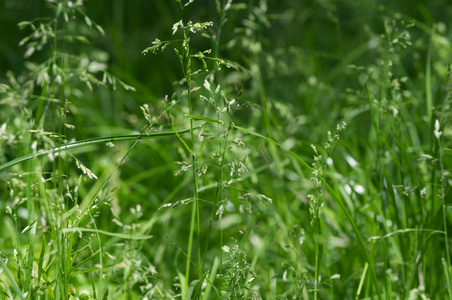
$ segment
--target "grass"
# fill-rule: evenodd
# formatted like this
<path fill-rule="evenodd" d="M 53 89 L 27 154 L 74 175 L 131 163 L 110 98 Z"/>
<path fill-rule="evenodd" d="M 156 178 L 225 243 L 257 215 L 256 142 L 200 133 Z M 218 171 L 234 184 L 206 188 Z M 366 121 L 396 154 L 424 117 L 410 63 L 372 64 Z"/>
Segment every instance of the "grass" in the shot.
<path fill-rule="evenodd" d="M 451 5 L 418 1 L 414 4 L 337 1 L 283 1 L 277 5 L 266 1 L 194 1 L 156 1 L 129 6 L 124 2 L 44 1 L 28 12 L 23 2 L 1 3 L 3 20 L 12 30 L 5 37 L 1 65 L 6 72 L 0 75 L 0 299 L 452 299 L 450 243 L 451 153 L 450 20 Z M 19 22 L 21 40 L 13 32 Z"/>

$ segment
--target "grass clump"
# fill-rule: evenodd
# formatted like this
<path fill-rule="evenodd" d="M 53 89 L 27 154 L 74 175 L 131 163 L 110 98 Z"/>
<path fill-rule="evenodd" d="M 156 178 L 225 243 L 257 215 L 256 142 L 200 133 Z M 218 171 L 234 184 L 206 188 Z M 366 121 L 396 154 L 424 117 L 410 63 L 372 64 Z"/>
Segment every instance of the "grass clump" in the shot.
<path fill-rule="evenodd" d="M 450 20 L 446 17 L 452 5 L 419 2 L 413 7 L 395 3 L 312 1 L 284 0 L 277 5 L 268 1 L 154 1 L 128 6 L 125 1 L 106 2 L 40 1 L 31 13 L 21 1 L 2 3 L 1 17 L 8 10 L 23 19 L 4 18 L 5 25 L 18 24 L 24 38 L 15 40 L 15 34 L 6 34 L 4 44 L 24 53 L 21 58 L 0 47 L 11 62 L 0 58 L 2 69 L 0 91 L 0 299 L 452 299 L 451 265 L 449 237 L 450 228 L 451 161 Z"/>

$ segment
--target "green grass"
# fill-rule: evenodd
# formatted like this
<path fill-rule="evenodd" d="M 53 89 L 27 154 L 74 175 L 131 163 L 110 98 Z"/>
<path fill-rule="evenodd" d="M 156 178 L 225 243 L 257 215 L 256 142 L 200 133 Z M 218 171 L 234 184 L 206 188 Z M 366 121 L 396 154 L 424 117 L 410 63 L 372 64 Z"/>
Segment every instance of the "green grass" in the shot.
<path fill-rule="evenodd" d="M 132 5 L 125 1 L 57 1 L 37 1 L 31 6 L 21 2 L 0 1 L 0 19 L 5 32 L 0 53 L 0 189 L 0 299 L 452 299 L 450 243 L 451 155 L 451 20 L 452 5 L 438 1 L 392 2 L 354 1 L 200 1 L 139 1 Z"/>

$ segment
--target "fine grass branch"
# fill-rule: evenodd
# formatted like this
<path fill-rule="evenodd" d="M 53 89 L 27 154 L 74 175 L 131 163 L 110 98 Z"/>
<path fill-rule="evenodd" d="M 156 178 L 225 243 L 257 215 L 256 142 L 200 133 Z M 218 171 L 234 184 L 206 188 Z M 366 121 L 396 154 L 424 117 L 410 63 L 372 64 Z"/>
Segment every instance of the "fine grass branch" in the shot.
<path fill-rule="evenodd" d="M 122 141 L 133 140 L 149 139 L 153 139 L 177 136 L 183 134 L 190 132 L 192 129 L 186 129 L 184 130 L 158 133 L 146 134 L 140 134 L 122 135 L 96 138 L 88 139 L 71 143 L 58 147 L 46 150 L 42 150 L 38 152 L 29 154 L 15 159 L 1 165 L 0 166 L 0 170 L 8 168 L 12 166 L 28 160 L 46 155 L 60 152 L 82 147 L 103 143 Z M 201 124 L 193 128 L 192 130 L 201 128 L 205 124 Z"/>

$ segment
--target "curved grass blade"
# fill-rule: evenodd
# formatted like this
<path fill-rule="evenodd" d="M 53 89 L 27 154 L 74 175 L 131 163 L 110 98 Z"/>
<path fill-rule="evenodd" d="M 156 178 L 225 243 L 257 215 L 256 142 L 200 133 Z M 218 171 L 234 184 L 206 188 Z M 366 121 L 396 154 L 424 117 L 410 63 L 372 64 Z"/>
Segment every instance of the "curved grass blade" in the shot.
<path fill-rule="evenodd" d="M 89 139 L 67 144 L 62 146 L 51 149 L 41 151 L 36 153 L 32 153 L 15 159 L 1 165 L 0 166 L 0 170 L 2 170 L 22 162 L 38 157 L 50 154 L 91 145 L 110 142 L 124 141 L 129 140 L 152 139 L 175 136 L 186 133 L 190 132 L 191 129 L 184 129 L 186 130 L 159 133 L 147 134 L 122 135 L 106 137 L 102 137 Z M 195 129 L 202 127 L 205 124 L 201 124 L 194 128 Z"/>
<path fill-rule="evenodd" d="M 95 233 L 98 234 L 102 234 L 110 236 L 117 237 L 125 239 L 129 239 L 138 240 L 149 239 L 153 237 L 150 235 L 144 235 L 126 234 L 110 232 L 105 231 L 101 230 L 86 228 L 74 227 L 76 228 L 66 228 L 61 231 L 64 233 L 87 232 Z"/>

